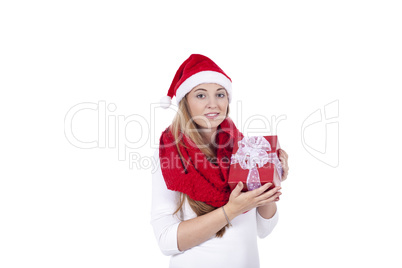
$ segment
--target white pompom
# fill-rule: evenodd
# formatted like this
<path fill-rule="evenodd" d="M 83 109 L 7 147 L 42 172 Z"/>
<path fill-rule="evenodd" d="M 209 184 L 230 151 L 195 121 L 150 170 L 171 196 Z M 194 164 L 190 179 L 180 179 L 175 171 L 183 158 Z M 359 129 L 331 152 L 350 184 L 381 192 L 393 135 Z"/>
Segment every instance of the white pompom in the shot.
<path fill-rule="evenodd" d="M 161 107 L 165 108 L 165 109 L 169 107 L 171 103 L 171 98 L 169 96 L 165 96 L 160 99 L 160 103 Z"/>

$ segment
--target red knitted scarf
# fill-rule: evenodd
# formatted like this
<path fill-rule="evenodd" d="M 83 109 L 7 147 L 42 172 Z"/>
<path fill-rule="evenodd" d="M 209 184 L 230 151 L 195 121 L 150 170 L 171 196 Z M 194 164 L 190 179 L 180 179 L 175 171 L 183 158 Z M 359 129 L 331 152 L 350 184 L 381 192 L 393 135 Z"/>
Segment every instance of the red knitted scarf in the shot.
<path fill-rule="evenodd" d="M 228 183 L 229 170 L 231 157 L 234 143 L 243 138 L 243 135 L 238 130 L 231 119 L 228 116 L 218 127 L 215 141 L 216 145 L 216 165 L 207 160 L 206 156 L 190 138 L 185 134 L 181 133 L 182 136 L 179 136 L 187 148 L 180 146 L 180 150 L 184 159 L 181 158 L 177 150 L 176 143 L 169 127 L 163 132 L 160 138 L 159 157 L 163 176 L 168 189 L 181 192 L 187 194 L 191 199 L 204 202 L 212 206 L 217 207 L 225 205 L 228 201 L 231 192 Z"/>

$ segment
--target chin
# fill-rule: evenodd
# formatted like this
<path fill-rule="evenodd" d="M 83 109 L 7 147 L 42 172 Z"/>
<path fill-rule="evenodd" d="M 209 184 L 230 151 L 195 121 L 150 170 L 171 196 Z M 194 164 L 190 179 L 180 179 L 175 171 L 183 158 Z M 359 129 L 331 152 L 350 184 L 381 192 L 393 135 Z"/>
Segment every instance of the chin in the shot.
<path fill-rule="evenodd" d="M 197 127 L 205 129 L 211 129 L 211 128 L 215 129 L 224 121 L 221 119 L 217 120 L 211 121 L 211 124 L 209 125 L 204 124 L 206 123 L 200 124 L 196 123 Z"/>

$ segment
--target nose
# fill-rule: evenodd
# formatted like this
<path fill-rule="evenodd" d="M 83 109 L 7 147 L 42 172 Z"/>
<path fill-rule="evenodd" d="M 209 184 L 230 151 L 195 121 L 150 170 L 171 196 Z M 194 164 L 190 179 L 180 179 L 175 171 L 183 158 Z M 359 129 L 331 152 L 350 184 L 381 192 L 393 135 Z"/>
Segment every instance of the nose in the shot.
<path fill-rule="evenodd" d="M 207 104 L 208 108 L 213 108 L 217 107 L 217 102 L 215 98 L 209 98 L 209 100 Z"/>

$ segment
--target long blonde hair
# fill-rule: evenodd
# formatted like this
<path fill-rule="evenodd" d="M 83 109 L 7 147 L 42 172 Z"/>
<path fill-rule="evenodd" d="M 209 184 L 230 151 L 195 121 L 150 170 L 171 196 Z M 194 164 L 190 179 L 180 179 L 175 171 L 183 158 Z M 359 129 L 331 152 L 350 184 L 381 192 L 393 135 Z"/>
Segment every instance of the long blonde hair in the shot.
<path fill-rule="evenodd" d="M 186 95 L 180 102 L 178 106 L 178 112 L 174 118 L 171 126 L 171 130 L 173 135 L 176 142 L 176 146 L 181 158 L 188 163 L 181 153 L 179 146 L 186 148 L 180 137 L 181 133 L 184 133 L 189 136 L 192 140 L 206 156 L 208 160 L 214 163 L 216 159 L 216 154 L 214 150 L 205 144 L 204 140 L 201 135 L 197 130 L 198 129 L 196 123 L 192 120 Z M 199 216 L 209 213 L 217 208 L 200 201 L 193 200 L 186 194 L 180 192 L 180 199 L 178 207 L 174 213 L 175 214 L 182 210 L 185 200 L 187 200 L 192 210 Z M 222 237 L 228 227 L 228 224 L 216 233 L 216 237 Z M 226 116 L 230 115 L 229 114 L 229 104 L 228 106 Z"/>

